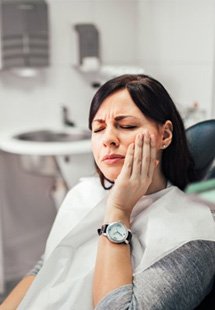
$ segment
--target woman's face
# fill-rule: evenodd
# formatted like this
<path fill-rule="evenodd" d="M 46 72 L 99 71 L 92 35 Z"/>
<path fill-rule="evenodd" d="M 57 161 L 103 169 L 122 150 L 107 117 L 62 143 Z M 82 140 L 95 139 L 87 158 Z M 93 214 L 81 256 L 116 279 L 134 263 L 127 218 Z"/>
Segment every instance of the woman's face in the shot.
<path fill-rule="evenodd" d="M 134 103 L 127 89 L 124 89 L 116 92 L 105 99 L 101 105 L 94 118 L 92 124 L 92 146 L 94 158 L 97 165 L 107 179 L 114 181 L 119 174 L 123 165 L 127 149 L 130 144 L 134 142 L 135 138 L 138 133 L 143 133 L 147 130 L 155 135 L 156 141 L 157 155 L 158 159 L 160 155 L 159 151 L 162 145 L 162 126 L 160 126 L 153 121 L 147 118 L 143 114 Z"/>

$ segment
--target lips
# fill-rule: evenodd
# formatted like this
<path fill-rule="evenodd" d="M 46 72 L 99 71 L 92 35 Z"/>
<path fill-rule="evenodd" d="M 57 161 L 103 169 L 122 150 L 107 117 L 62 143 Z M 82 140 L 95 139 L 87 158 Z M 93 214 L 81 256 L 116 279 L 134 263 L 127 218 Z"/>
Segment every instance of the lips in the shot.
<path fill-rule="evenodd" d="M 125 157 L 125 156 L 118 154 L 107 154 L 109 155 L 105 155 L 102 160 L 104 162 L 108 164 L 111 164 L 119 162 L 119 161 L 124 159 Z"/>

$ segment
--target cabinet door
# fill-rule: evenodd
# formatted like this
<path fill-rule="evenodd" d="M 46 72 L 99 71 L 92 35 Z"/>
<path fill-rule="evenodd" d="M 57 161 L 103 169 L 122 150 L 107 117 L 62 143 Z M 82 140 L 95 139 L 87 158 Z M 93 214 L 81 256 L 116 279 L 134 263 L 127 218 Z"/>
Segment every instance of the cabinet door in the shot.
<path fill-rule="evenodd" d="M 22 4 L 14 4 L 13 2 L 9 3 L 3 2 L 2 5 L 2 34 L 3 38 L 15 36 L 21 36 L 25 31 L 25 23 L 23 22 L 25 17 L 24 15 L 24 11 L 20 8 Z"/>
<path fill-rule="evenodd" d="M 25 1 L 17 1 L 5 3 L 2 4 L 2 62 L 4 68 L 11 67 L 34 66 L 44 66 L 48 65 L 49 59 L 49 49 L 48 26 L 48 11 L 47 4 L 43 1 L 36 0 L 29 3 Z"/>

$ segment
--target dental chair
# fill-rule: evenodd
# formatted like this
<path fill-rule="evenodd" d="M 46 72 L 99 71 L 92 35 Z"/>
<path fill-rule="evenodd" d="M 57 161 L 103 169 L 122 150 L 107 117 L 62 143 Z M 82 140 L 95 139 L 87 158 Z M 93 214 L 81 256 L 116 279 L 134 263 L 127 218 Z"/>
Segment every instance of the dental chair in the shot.
<path fill-rule="evenodd" d="M 215 118 L 210 120 L 202 121 L 186 129 L 186 134 L 188 145 L 195 162 L 197 176 L 199 181 L 210 178 L 214 176 L 215 178 L 215 167 L 212 167 L 215 157 Z"/>
<path fill-rule="evenodd" d="M 189 148 L 194 160 L 195 164 L 198 181 L 206 180 L 210 179 L 215 178 L 215 165 L 214 161 L 215 157 L 215 119 L 212 119 L 200 122 L 186 129 L 186 135 L 188 143 Z M 201 310 L 210 310 L 215 309 L 215 281 L 214 279 L 213 289 L 196 309 Z"/>

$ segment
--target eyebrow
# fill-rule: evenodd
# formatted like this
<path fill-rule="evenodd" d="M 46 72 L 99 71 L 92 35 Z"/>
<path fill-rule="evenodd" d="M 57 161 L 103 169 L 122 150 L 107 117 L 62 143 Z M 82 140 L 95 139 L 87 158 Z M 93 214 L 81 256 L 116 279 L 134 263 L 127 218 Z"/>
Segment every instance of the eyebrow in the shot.
<path fill-rule="evenodd" d="M 124 119 L 127 118 L 133 118 L 137 120 L 138 120 L 138 118 L 132 115 L 118 115 L 120 116 L 116 116 L 114 119 L 115 121 L 119 121 Z M 93 122 L 98 122 L 103 123 L 106 121 L 102 119 L 94 119 Z"/>

